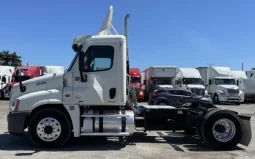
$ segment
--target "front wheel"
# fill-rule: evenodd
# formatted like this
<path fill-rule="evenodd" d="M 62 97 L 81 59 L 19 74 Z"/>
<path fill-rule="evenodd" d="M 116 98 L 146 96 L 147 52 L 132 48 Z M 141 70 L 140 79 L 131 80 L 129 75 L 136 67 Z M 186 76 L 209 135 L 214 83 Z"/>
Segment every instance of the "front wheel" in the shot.
<path fill-rule="evenodd" d="M 41 148 L 54 148 L 62 146 L 67 142 L 70 137 L 71 133 L 71 125 L 67 115 L 59 110 L 50 108 L 51 109 L 45 109 L 38 112 L 33 115 L 30 120 L 28 127 L 28 135 L 31 141 L 37 146 Z"/>
<path fill-rule="evenodd" d="M 213 103 L 215 104 L 219 104 L 219 99 L 217 94 L 214 94 L 213 99 Z"/>

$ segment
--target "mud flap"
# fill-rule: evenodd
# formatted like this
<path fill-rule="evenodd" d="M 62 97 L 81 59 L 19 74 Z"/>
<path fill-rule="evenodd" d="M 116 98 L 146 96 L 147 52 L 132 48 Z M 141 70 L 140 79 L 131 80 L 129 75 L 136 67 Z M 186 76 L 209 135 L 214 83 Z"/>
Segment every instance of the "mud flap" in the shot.
<path fill-rule="evenodd" d="M 240 142 L 240 144 L 247 146 L 248 146 L 251 140 L 252 136 L 251 128 L 250 119 L 251 117 L 243 115 L 237 115 L 240 117 L 243 127 L 243 131 L 244 133 Z"/>

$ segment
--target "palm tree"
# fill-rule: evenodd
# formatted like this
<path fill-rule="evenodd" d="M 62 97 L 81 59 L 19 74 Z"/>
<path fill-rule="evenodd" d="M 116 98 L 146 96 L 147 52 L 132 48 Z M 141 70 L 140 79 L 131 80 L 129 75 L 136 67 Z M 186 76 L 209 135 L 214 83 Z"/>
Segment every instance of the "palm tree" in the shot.
<path fill-rule="evenodd" d="M 9 65 L 10 61 L 10 55 L 8 49 L 6 52 L 5 50 L 0 53 L 1 55 L 1 63 L 4 65 Z"/>
<path fill-rule="evenodd" d="M 21 56 L 18 56 L 16 52 L 12 53 L 9 53 L 8 49 L 7 51 L 3 50 L 5 51 L 0 52 L 0 63 L 1 65 L 12 66 L 21 66 L 22 64 Z"/>
<path fill-rule="evenodd" d="M 10 54 L 10 58 L 11 66 L 21 66 L 22 64 L 21 56 L 18 56 L 15 51 L 14 53 Z"/>

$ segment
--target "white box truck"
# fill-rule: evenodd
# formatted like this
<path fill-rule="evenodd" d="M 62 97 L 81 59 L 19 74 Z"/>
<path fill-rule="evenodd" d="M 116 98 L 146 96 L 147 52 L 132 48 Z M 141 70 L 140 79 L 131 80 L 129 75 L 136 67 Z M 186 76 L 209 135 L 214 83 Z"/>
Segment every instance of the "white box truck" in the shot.
<path fill-rule="evenodd" d="M 211 96 L 214 103 L 227 102 L 235 103 L 238 105 L 240 104 L 244 95 L 243 91 L 239 89 L 235 82 L 235 78 L 231 77 L 230 71 L 230 67 L 199 67 L 197 68 L 201 75 L 202 79 L 205 83 L 206 89 Z"/>
<path fill-rule="evenodd" d="M 236 85 L 238 86 L 240 90 L 244 92 L 244 97 L 242 96 L 243 97 L 241 101 L 242 102 L 254 102 L 255 100 L 255 78 L 247 78 L 247 76 L 245 72 L 243 71 L 231 71 L 230 73 L 232 77 L 234 77 L 236 81 Z M 248 74 L 251 75 L 253 74 Z"/>
<path fill-rule="evenodd" d="M 176 78 L 174 78 L 172 83 L 174 84 L 174 88 L 179 89 L 184 89 L 188 90 L 197 95 L 202 96 L 206 96 L 207 94 L 207 90 L 205 90 L 205 87 L 203 81 L 199 72 L 196 68 L 177 68 L 177 73 Z"/>
<path fill-rule="evenodd" d="M 202 102 L 198 105 L 185 105 L 181 107 L 149 105 L 137 105 L 134 100 L 135 96 L 133 88 L 130 85 L 129 61 L 126 36 L 120 35 L 109 35 L 109 26 L 112 26 L 111 22 L 112 18 L 112 6 L 105 21 L 102 26 L 98 35 L 90 35 L 80 36 L 74 39 L 72 46 L 75 54 L 68 70 L 63 73 L 49 74 L 25 81 L 21 81 L 13 86 L 9 106 L 9 111 L 7 119 L 8 123 L 8 132 L 12 135 L 27 135 L 34 145 L 45 148 L 58 148 L 63 146 L 71 137 L 92 136 L 96 137 L 103 136 L 119 137 L 120 141 L 126 140 L 127 143 L 129 138 L 138 131 L 158 131 L 193 130 L 185 133 L 192 132 L 196 133 L 205 144 L 215 149 L 234 149 L 238 143 L 248 146 L 251 140 L 252 131 L 250 121 L 251 117 L 246 115 L 241 115 L 234 111 L 221 109 L 212 104 L 206 104 Z M 100 69 L 93 67 L 93 61 L 99 61 L 102 66 Z M 24 132 L 27 128 L 28 132 Z"/>
<path fill-rule="evenodd" d="M 176 66 L 151 66 L 143 71 L 145 75 L 145 79 L 143 84 L 145 85 L 145 98 L 146 100 L 149 98 L 150 94 L 154 92 L 156 90 L 163 89 L 168 90 L 173 88 L 172 81 L 172 79 L 176 77 L 177 71 L 177 70 Z"/>
<path fill-rule="evenodd" d="M 0 65 L 0 99 L 4 98 L 4 93 L 6 89 L 7 84 L 11 81 L 13 72 L 14 72 L 15 68 L 12 66 L 8 66 Z"/>

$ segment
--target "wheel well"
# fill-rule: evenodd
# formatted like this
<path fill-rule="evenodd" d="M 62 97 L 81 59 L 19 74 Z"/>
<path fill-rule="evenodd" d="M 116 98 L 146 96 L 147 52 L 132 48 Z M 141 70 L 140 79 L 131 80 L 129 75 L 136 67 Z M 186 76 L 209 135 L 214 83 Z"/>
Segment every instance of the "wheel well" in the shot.
<path fill-rule="evenodd" d="M 62 104 L 46 104 L 41 106 L 40 106 L 32 110 L 32 111 L 28 116 L 25 121 L 24 129 L 26 129 L 28 126 L 28 124 L 30 120 L 33 115 L 41 110 L 49 108 L 52 108 L 57 109 L 66 114 L 71 124 L 71 129 L 73 129 L 73 126 L 72 121 L 70 115 L 66 109 Z"/>

